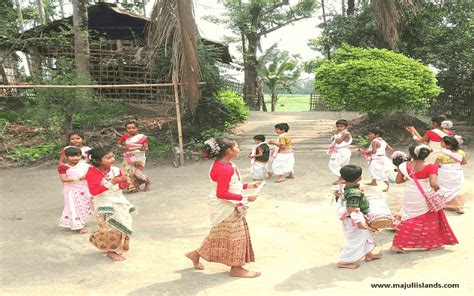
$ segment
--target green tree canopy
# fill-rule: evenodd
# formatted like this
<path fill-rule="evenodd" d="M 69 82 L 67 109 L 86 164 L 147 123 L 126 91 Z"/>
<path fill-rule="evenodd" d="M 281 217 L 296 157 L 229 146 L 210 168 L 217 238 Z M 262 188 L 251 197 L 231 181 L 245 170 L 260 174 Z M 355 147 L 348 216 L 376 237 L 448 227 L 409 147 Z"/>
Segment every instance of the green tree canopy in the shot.
<path fill-rule="evenodd" d="M 365 49 L 343 45 L 340 49 L 336 50 L 331 60 L 324 60 L 317 69 L 315 86 L 322 96 L 328 106 L 340 110 L 345 109 L 356 110 L 371 115 L 386 111 L 423 110 L 428 107 L 430 99 L 435 97 L 441 92 L 441 88 L 436 85 L 436 79 L 434 73 L 427 67 L 420 62 L 399 54 L 383 49 Z"/>

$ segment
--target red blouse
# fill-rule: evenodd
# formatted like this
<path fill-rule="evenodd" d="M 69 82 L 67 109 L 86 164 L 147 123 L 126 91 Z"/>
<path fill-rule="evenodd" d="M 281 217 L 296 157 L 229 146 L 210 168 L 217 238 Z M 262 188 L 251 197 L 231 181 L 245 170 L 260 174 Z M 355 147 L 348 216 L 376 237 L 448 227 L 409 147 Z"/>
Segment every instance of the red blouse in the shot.
<path fill-rule="evenodd" d="M 441 142 L 442 139 L 438 134 L 431 130 L 427 130 L 429 131 L 426 131 L 426 135 L 427 135 L 430 141 L 437 142 Z M 447 134 L 448 136 L 452 136 L 453 134 L 450 130 Z"/>
<path fill-rule="evenodd" d="M 85 176 L 85 178 L 87 181 L 90 193 L 94 196 L 98 195 L 104 192 L 109 189 L 110 185 L 109 187 L 105 186 L 102 184 L 102 180 L 104 179 L 106 174 L 110 171 L 110 167 L 104 172 L 95 167 L 91 166 Z M 123 190 L 124 189 L 128 187 L 129 185 L 128 181 L 124 181 L 120 183 L 119 184 L 119 188 Z M 119 177 L 122 176 L 122 172 L 120 171 L 118 175 Z"/>
<path fill-rule="evenodd" d="M 414 174 L 417 179 L 424 179 L 429 178 L 430 175 L 438 175 L 438 166 L 434 164 L 426 164 L 424 168 L 420 171 L 419 171 Z M 411 174 L 413 170 L 412 169 L 411 165 L 409 165 L 408 168 L 408 172 Z"/>
<path fill-rule="evenodd" d="M 210 172 L 210 176 L 211 180 L 217 182 L 216 196 L 219 198 L 229 200 L 235 200 L 239 201 L 243 199 L 242 195 L 229 192 L 230 183 L 232 176 L 236 173 L 240 181 L 240 176 L 237 171 L 234 170 L 233 166 L 229 163 L 225 163 L 218 161 L 214 161 L 213 165 Z M 247 189 L 248 184 L 243 184 L 243 189 Z"/>
<path fill-rule="evenodd" d="M 67 165 L 59 165 L 57 171 L 58 169 L 58 173 L 61 175 L 62 174 L 66 174 L 66 171 L 71 167 Z"/>

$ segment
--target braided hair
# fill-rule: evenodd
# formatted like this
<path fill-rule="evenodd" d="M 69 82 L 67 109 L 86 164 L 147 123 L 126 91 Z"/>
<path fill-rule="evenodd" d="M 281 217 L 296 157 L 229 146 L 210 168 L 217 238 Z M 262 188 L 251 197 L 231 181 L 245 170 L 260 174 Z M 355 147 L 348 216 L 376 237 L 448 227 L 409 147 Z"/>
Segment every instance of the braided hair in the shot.
<path fill-rule="evenodd" d="M 220 137 L 218 138 L 211 138 L 205 141 L 204 144 L 203 148 L 202 157 L 207 158 L 211 158 L 218 159 L 222 158 L 227 150 L 234 147 L 236 145 L 236 141 L 227 137 Z"/>

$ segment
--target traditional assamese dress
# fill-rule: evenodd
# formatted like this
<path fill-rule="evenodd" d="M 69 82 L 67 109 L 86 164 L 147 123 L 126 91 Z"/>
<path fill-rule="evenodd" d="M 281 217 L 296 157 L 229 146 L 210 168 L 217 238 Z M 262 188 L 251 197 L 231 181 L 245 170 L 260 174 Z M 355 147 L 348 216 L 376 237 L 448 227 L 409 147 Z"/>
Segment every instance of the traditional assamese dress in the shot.
<path fill-rule="evenodd" d="M 290 136 L 286 133 L 281 133 L 278 138 L 279 147 L 278 151 L 274 157 L 272 164 L 272 169 L 274 174 L 278 176 L 287 175 L 294 172 L 295 159 L 294 155 L 294 151 L 292 148 L 292 142 Z"/>
<path fill-rule="evenodd" d="M 257 150 L 260 149 L 263 151 L 263 155 L 256 157 L 251 159 L 251 166 L 250 171 L 251 173 L 251 177 L 256 180 L 262 180 L 265 178 L 265 174 L 269 169 L 268 162 L 270 155 L 270 149 L 268 145 L 264 142 L 262 142 L 257 145 L 254 146 L 252 150 L 251 155 L 253 157 L 257 154 Z"/>
<path fill-rule="evenodd" d="M 358 183 L 357 185 L 344 187 L 344 194 L 339 196 L 337 203 L 337 214 L 342 223 L 342 226 L 346 242 L 340 256 L 339 263 L 345 264 L 357 262 L 375 248 L 375 244 L 372 232 L 367 229 L 359 229 L 356 224 L 360 222 L 364 224 L 367 224 L 365 216 L 368 212 L 369 207 L 368 202 L 363 193 L 359 188 Z M 359 209 L 348 216 L 347 207 L 352 207 Z"/>
<path fill-rule="evenodd" d="M 410 162 L 406 162 L 399 165 L 399 171 L 409 180 L 406 182 L 401 213 L 401 221 L 396 230 L 393 242 L 393 245 L 403 248 L 420 248 L 425 249 L 436 248 L 445 245 L 451 245 L 459 243 L 450 227 L 443 210 L 432 212 L 429 209 L 425 199 L 412 178 L 412 174 L 417 178 L 425 193 L 428 195 L 434 191 L 430 185 L 429 176 L 438 173 L 438 167 L 433 164 L 427 164 L 421 171 L 414 173 Z"/>
<path fill-rule="evenodd" d="M 428 130 L 426 134 L 430 140 L 429 145 L 433 150 L 430 154 L 425 160 L 426 163 L 434 163 L 442 149 L 441 144 L 442 138 L 445 136 L 451 136 L 454 134 L 451 132 L 446 133 L 439 129 L 434 128 L 436 129 Z"/>
<path fill-rule="evenodd" d="M 111 167 L 107 172 L 103 172 L 95 167 L 90 167 L 86 177 L 90 192 L 94 197 L 94 209 L 97 215 L 99 229 L 92 233 L 89 240 L 95 246 L 103 251 L 110 251 L 121 254 L 129 250 L 129 243 L 132 232 L 132 218 L 131 213 L 135 212 L 135 209 L 122 193 L 122 190 L 127 188 L 129 184 L 127 181 L 115 185 L 110 182 L 114 177 L 122 176 L 120 169 L 116 167 Z"/>
<path fill-rule="evenodd" d="M 69 228 L 72 230 L 78 230 L 83 228 L 92 214 L 92 204 L 91 195 L 86 181 L 83 180 L 79 182 L 63 182 L 64 208 L 59 221 L 59 226 Z M 77 179 L 84 177 L 89 169 L 89 165 L 86 163 L 81 161 L 74 166 L 68 164 L 60 165 L 58 168 L 58 174 L 65 174 L 68 178 Z"/>
<path fill-rule="evenodd" d="M 465 156 L 465 152 L 461 150 L 454 152 L 445 148 L 444 148 L 438 156 L 439 165 L 438 176 L 438 181 L 440 189 L 444 196 L 447 203 L 451 203 L 447 206 L 455 206 L 462 207 L 462 200 L 458 197 L 461 193 L 462 188 L 464 183 L 464 176 L 461 164 Z"/>
<path fill-rule="evenodd" d="M 393 171 L 394 167 L 391 160 L 386 156 L 386 150 L 387 144 L 382 138 L 378 137 L 371 142 L 376 142 L 380 145 L 375 152 L 369 156 L 369 171 L 372 175 L 372 179 L 379 181 L 387 181 L 388 183 L 389 177 L 389 172 Z"/>
<path fill-rule="evenodd" d="M 242 266 L 246 263 L 255 262 L 255 258 L 250 237 L 248 226 L 245 218 L 246 212 L 246 208 L 243 204 L 242 190 L 247 188 L 249 184 L 243 184 L 237 167 L 232 163 L 225 163 L 215 160 L 209 173 L 213 189 L 209 195 L 209 201 L 211 224 L 212 229 L 197 251 L 201 257 L 210 262 L 215 262 L 224 264 L 230 266 Z"/>
<path fill-rule="evenodd" d="M 327 151 L 327 154 L 330 155 L 329 168 L 332 173 L 340 178 L 340 169 L 344 166 L 349 164 L 351 156 L 351 151 L 349 148 L 352 142 L 352 135 L 346 130 L 344 130 L 333 136 L 332 141 Z M 338 140 L 347 133 L 349 134 L 349 141 L 344 141 L 338 144 L 335 142 Z"/>
<path fill-rule="evenodd" d="M 82 161 L 89 162 L 89 157 L 88 159 L 89 153 L 92 148 L 91 148 L 87 146 L 81 146 L 83 147 L 79 148 L 81 152 Z M 77 146 L 69 145 L 70 146 L 65 146 L 61 151 L 61 155 L 65 155 L 65 150 L 68 148 L 75 147 L 73 148 L 78 148 Z"/>
<path fill-rule="evenodd" d="M 144 170 L 146 162 L 146 158 L 145 151 L 140 150 L 146 142 L 148 144 L 148 136 L 141 134 L 139 134 L 132 136 L 128 134 L 124 134 L 119 140 L 119 143 L 123 144 L 127 150 L 123 154 L 122 172 L 126 175 L 129 181 L 134 188 L 138 188 L 140 185 L 149 181 L 149 178 L 144 174 Z"/>

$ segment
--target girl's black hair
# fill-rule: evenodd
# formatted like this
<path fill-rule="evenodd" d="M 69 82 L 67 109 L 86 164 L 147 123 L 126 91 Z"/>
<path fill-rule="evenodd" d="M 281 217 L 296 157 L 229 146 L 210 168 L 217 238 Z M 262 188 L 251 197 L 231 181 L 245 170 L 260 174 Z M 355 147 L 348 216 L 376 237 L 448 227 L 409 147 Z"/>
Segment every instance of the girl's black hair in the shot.
<path fill-rule="evenodd" d="M 256 135 L 252 138 L 255 140 L 258 140 L 262 142 L 265 142 L 266 139 L 264 135 L 258 134 L 260 135 Z"/>
<path fill-rule="evenodd" d="M 340 170 L 341 178 L 347 182 L 353 182 L 359 178 L 362 174 L 362 169 L 360 166 L 354 165 L 344 165 Z"/>
<path fill-rule="evenodd" d="M 430 149 L 423 147 L 420 150 L 418 155 L 415 154 L 415 148 L 419 145 L 413 145 L 409 147 L 409 152 L 412 159 L 417 160 L 424 160 L 430 155 L 431 151 Z"/>
<path fill-rule="evenodd" d="M 90 150 L 89 155 L 91 162 L 92 165 L 98 168 L 102 161 L 102 158 L 106 155 L 111 152 L 111 149 L 103 148 L 104 147 L 100 147 L 98 148 L 94 148 Z"/>
<path fill-rule="evenodd" d="M 392 159 L 392 163 L 397 167 L 401 164 L 405 162 L 410 161 L 410 158 L 408 157 L 404 157 L 401 155 L 397 156 L 397 157 Z M 397 169 L 394 170 L 397 171 Z"/>
<path fill-rule="evenodd" d="M 449 149 L 455 151 L 459 150 L 460 146 L 458 141 L 457 140 L 454 136 L 444 136 L 442 139 L 445 144 L 449 146 Z"/>
<path fill-rule="evenodd" d="M 343 125 L 347 127 L 348 127 L 349 123 L 347 120 L 344 119 L 340 119 L 336 121 L 336 125 Z"/>
<path fill-rule="evenodd" d="M 378 136 L 382 137 L 384 135 L 384 131 L 380 130 L 382 129 L 376 128 L 371 128 L 367 131 L 370 133 L 372 133 Z"/>
<path fill-rule="evenodd" d="M 73 131 L 68 134 L 68 138 L 67 139 L 69 143 L 71 136 L 76 135 L 80 137 L 84 142 L 85 139 L 84 134 L 82 132 L 78 131 Z"/>
<path fill-rule="evenodd" d="M 73 156 L 82 156 L 81 150 L 79 148 L 75 147 L 69 147 L 64 150 L 64 153 L 66 157 Z"/>
<path fill-rule="evenodd" d="M 137 122 L 133 121 L 129 121 L 125 123 L 125 127 L 126 129 L 128 125 L 133 124 L 136 126 L 137 129 L 139 126 L 139 124 Z"/>
<path fill-rule="evenodd" d="M 237 144 L 235 140 L 227 137 L 222 137 L 207 141 L 206 142 L 203 148 L 203 156 L 207 158 L 211 158 L 218 159 L 222 158 L 227 150 L 234 147 Z"/>
<path fill-rule="evenodd" d="M 431 120 L 432 122 L 437 124 L 439 128 L 440 126 L 441 128 L 441 123 L 446 120 L 446 117 L 441 115 L 437 115 L 439 116 L 435 116 L 431 118 Z"/>
<path fill-rule="evenodd" d="M 280 124 L 276 124 L 274 127 L 274 128 L 282 130 L 286 132 L 288 132 L 289 128 L 289 125 L 286 123 L 278 123 Z"/>

